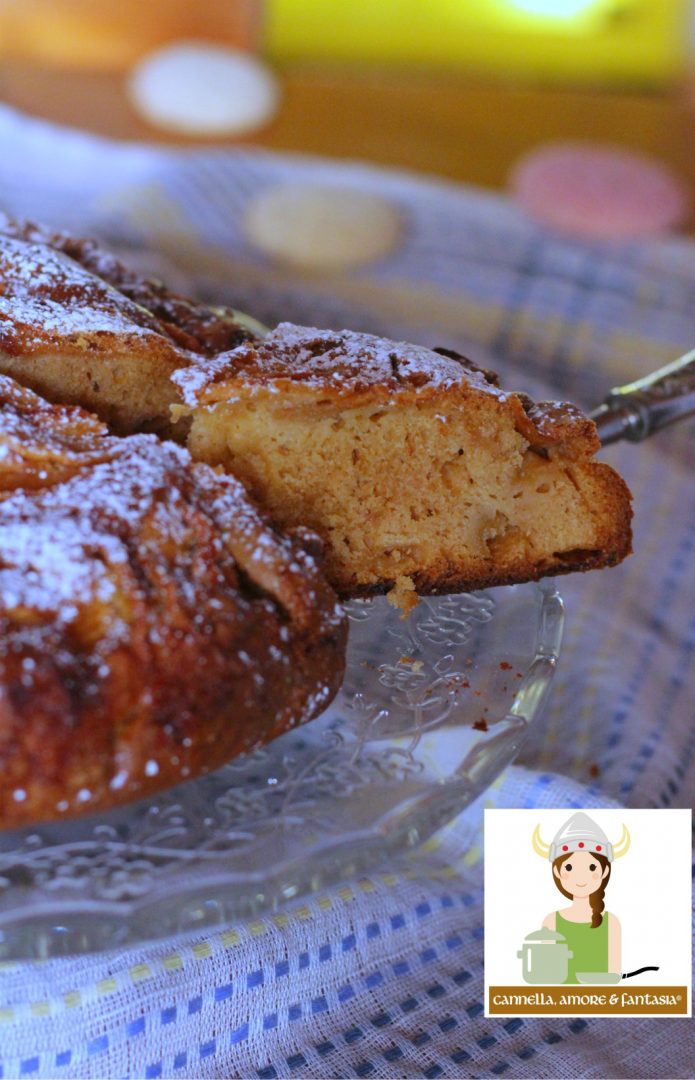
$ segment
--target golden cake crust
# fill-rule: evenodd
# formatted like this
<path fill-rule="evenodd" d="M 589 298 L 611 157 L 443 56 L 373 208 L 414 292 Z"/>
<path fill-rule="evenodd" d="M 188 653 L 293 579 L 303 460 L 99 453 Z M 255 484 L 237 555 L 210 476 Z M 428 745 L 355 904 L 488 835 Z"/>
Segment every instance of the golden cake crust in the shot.
<path fill-rule="evenodd" d="M 531 445 L 539 448 L 562 447 L 577 455 L 593 456 L 600 446 L 595 424 L 570 402 L 535 402 L 523 393 L 502 391 L 497 375 L 451 350 L 427 348 L 403 342 L 393 342 L 364 333 L 328 331 L 282 323 L 262 341 L 248 341 L 226 354 L 204 359 L 174 374 L 173 380 L 180 389 L 184 407 L 172 406 L 177 416 L 195 409 L 266 394 L 280 395 L 292 403 L 333 403 L 342 408 L 398 400 L 399 404 L 424 403 L 445 394 L 463 398 L 483 393 L 497 400 L 512 412 L 516 423 Z"/>
<path fill-rule="evenodd" d="M 176 294 L 156 279 L 148 278 L 131 270 L 95 240 L 74 237 L 67 232 L 53 230 L 36 223 L 16 220 L 0 214 L 0 236 L 61 253 L 94 277 L 109 285 L 135 306 L 124 305 L 124 311 L 139 325 L 145 325 L 178 346 L 195 354 L 212 355 L 234 348 L 250 336 L 248 327 L 240 322 L 231 309 L 207 305 Z"/>
<path fill-rule="evenodd" d="M 282 536 L 255 510 L 238 481 L 191 461 L 187 451 L 149 435 L 113 438 L 100 423 L 78 409 L 52 406 L 0 376 L 0 774 L 0 827 L 99 810 L 152 792 L 208 770 L 316 715 L 328 704 L 340 682 L 344 665 L 345 619 L 315 559 L 316 538 Z"/>
<path fill-rule="evenodd" d="M 422 395 L 470 386 L 501 398 L 505 396 L 496 383 L 496 377 L 450 352 L 437 352 L 412 344 L 396 343 L 367 334 L 348 331 L 336 332 L 282 322 L 262 340 L 244 343 L 229 353 L 198 362 L 190 370 L 177 373 L 175 380 L 182 390 L 186 405 L 205 405 L 228 400 L 231 390 L 240 393 L 277 392 L 314 398 L 319 394 L 342 405 L 360 405 L 363 401 L 418 393 Z"/>

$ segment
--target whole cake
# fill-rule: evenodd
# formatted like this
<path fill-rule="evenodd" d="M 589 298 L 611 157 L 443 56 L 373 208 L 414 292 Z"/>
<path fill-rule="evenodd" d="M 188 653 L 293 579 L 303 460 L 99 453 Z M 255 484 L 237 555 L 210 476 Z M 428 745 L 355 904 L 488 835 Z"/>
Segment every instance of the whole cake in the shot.
<path fill-rule="evenodd" d="M 344 598 L 386 592 L 406 611 L 422 593 L 466 590 L 615 564 L 630 552 L 630 494 L 619 475 L 593 458 L 600 444 L 594 424 L 569 403 L 533 403 L 526 395 L 501 390 L 495 377 L 459 356 L 360 334 L 284 325 L 269 333 L 232 310 L 199 305 L 127 270 L 97 245 L 22 222 L 0 222 L 0 827 L 104 808 L 195 776 L 315 715 L 327 705 L 342 679 L 346 628 L 333 588 Z M 146 430 L 188 441 L 188 450 L 161 440 Z M 326 578 L 314 557 L 323 548 Z"/>
<path fill-rule="evenodd" d="M 325 540 L 327 575 L 340 595 L 347 597 L 391 590 L 396 601 L 407 608 L 417 593 L 460 591 L 616 564 L 630 552 L 630 492 L 615 470 L 592 459 L 600 445 L 594 423 L 569 403 L 533 403 L 526 395 L 501 391 L 496 377 L 454 353 L 387 341 L 363 333 L 325 331 L 282 324 L 263 340 L 245 342 L 224 355 L 198 361 L 174 376 L 185 403 L 173 411 L 191 422 L 188 444 L 193 458 L 220 465 L 240 479 L 280 526 L 307 525 Z"/>
<path fill-rule="evenodd" d="M 280 535 L 252 505 L 239 481 L 192 461 L 186 450 L 148 435 L 117 438 L 81 409 L 51 405 L 5 376 L 0 380 L 0 827 L 98 810 L 139 797 L 216 767 L 324 710 L 343 678 L 346 620 L 314 557 L 319 541 L 301 530 L 292 537 Z"/>

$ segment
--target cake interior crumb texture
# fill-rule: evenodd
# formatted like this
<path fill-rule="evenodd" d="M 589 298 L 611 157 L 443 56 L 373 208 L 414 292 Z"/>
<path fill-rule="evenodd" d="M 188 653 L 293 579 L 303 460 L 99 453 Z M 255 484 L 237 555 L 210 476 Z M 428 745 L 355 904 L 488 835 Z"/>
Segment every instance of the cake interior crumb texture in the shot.
<path fill-rule="evenodd" d="M 207 369 L 182 373 L 181 383 L 192 414 L 189 448 L 195 458 L 222 466 L 240 478 L 280 526 L 302 524 L 316 530 L 325 540 L 327 576 L 344 597 L 403 587 L 410 578 L 421 593 L 487 586 L 619 562 L 630 550 L 630 496 L 623 482 L 609 466 L 590 460 L 599 444 L 593 424 L 570 406 L 535 406 L 521 395 L 502 393 L 491 377 L 454 356 L 349 333 L 338 335 L 281 326 L 262 347 L 242 346 Z"/>

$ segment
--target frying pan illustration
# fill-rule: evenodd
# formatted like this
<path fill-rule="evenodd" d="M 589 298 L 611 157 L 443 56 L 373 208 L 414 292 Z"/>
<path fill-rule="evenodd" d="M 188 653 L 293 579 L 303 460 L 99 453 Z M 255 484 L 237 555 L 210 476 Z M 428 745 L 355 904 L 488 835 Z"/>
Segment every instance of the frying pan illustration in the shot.
<path fill-rule="evenodd" d="M 577 972 L 576 977 L 579 983 L 586 984 L 615 984 L 624 979 L 630 978 L 647 971 L 659 971 L 659 966 L 645 966 L 627 973 L 603 972 Z"/>

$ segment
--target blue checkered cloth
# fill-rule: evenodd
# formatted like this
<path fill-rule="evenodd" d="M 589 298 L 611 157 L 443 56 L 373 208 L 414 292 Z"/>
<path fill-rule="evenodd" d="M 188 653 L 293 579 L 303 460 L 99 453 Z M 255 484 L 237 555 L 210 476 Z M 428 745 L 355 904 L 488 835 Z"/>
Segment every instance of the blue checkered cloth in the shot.
<path fill-rule="evenodd" d="M 119 145 L 56 128 L 1 110 L 0 208 L 84 233 L 95 233 L 121 247 L 157 251 L 180 269 L 184 286 L 232 303 L 271 323 L 281 319 L 368 330 L 398 338 L 453 347 L 499 370 L 505 383 L 542 397 L 569 398 L 590 409 L 611 386 L 644 374 L 695 345 L 695 247 L 687 240 L 613 244 L 570 242 L 537 228 L 503 197 L 372 168 L 242 150 L 187 152 Z M 0 969 L 0 1076 L 5 1077 L 485 1077 L 684 1077 L 693 1075 L 695 1040 L 691 1020 L 484 1019 L 482 864 L 470 834 L 481 829 L 482 803 L 478 803 L 416 857 L 398 860 L 372 876 L 312 896 L 286 911 L 210 934 L 117 954 Z M 604 454 L 626 477 L 635 495 L 635 556 L 616 569 L 562 581 L 569 615 L 563 657 L 550 706 L 525 743 L 521 757 L 486 798 L 492 805 L 519 807 L 690 806 L 695 792 L 695 602 L 692 568 L 695 551 L 695 426 L 686 422 L 640 447 L 617 446 Z M 248 245 L 239 222 L 250 197 L 266 185 L 306 180 L 356 186 L 393 200 L 405 221 L 402 242 L 387 260 L 337 279 L 289 275 L 271 267 Z"/>

